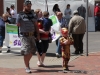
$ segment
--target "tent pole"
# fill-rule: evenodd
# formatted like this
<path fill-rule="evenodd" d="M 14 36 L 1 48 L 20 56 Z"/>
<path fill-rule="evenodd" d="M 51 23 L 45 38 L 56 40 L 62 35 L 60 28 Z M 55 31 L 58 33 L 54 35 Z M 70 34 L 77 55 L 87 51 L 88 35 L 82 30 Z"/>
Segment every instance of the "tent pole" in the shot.
<path fill-rule="evenodd" d="M 47 0 L 45 0 L 46 6 L 46 11 L 48 11 L 48 7 Z"/>

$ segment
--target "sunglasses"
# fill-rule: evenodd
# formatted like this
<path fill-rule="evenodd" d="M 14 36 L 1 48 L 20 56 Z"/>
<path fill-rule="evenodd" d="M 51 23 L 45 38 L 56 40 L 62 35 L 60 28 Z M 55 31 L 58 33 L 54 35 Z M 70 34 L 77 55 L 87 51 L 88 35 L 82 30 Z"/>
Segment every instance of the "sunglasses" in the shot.
<path fill-rule="evenodd" d="M 27 0 L 24 2 L 25 5 L 32 4 L 31 1 L 27 1 Z"/>

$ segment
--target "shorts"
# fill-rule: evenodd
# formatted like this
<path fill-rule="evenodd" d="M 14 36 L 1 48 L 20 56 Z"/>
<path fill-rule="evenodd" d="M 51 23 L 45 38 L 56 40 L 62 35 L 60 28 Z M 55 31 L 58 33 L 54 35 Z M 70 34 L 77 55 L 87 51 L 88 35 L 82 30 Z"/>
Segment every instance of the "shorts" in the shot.
<path fill-rule="evenodd" d="M 3 42 L 5 38 L 5 36 L 0 35 L 0 47 L 3 47 Z"/>
<path fill-rule="evenodd" d="M 35 42 L 35 40 L 34 36 L 30 36 L 32 37 L 20 37 L 21 45 L 21 53 L 22 55 L 26 55 L 32 53 L 30 54 L 35 54 L 35 53 L 37 49 Z"/>
<path fill-rule="evenodd" d="M 37 46 L 37 51 L 39 52 L 40 56 L 44 53 L 46 53 L 49 46 L 49 44 L 48 40 L 41 40 L 41 43 L 37 42 L 36 44 Z"/>

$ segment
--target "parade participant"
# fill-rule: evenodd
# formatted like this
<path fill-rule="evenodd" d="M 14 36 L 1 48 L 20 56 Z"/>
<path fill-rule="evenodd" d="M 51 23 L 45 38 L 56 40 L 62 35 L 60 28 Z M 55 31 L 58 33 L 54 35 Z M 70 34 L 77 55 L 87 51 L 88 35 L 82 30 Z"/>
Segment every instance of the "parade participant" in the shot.
<path fill-rule="evenodd" d="M 62 67 L 63 65 L 63 70 L 64 72 L 69 70 L 68 67 L 68 63 L 70 59 L 70 45 L 72 45 L 74 41 L 73 40 L 72 38 L 68 36 L 68 32 L 67 28 L 61 28 L 61 31 L 62 35 L 59 40 L 60 40 L 61 49 L 62 53 L 63 63 Z"/>
<path fill-rule="evenodd" d="M 37 63 L 38 67 L 44 66 L 44 64 L 42 64 L 41 59 L 42 53 L 42 49 L 41 51 L 42 47 L 42 42 L 39 42 L 42 40 L 38 41 L 40 40 L 36 40 L 37 52 L 38 62 Z M 37 16 L 37 20 L 38 18 L 37 23 L 37 24 L 39 28 L 40 32 L 42 28 L 43 29 L 43 17 L 41 9 L 36 9 L 35 12 Z M 41 32 L 40 35 L 42 34 Z M 40 38 L 41 40 L 41 35 Z M 43 30 L 41 31 L 43 32 Z"/>
<path fill-rule="evenodd" d="M 43 13 L 43 21 L 38 21 L 38 23 L 40 35 L 41 43 L 42 44 L 41 48 L 39 43 L 37 43 L 38 52 L 37 53 L 39 59 L 37 63 L 37 64 L 39 67 L 44 66 L 44 63 L 43 65 L 45 57 L 47 50 L 49 46 L 49 40 L 48 42 L 49 38 L 50 31 L 52 24 L 51 18 L 50 20 L 49 17 L 49 12 L 45 11 Z"/>
<path fill-rule="evenodd" d="M 21 42 L 21 53 L 24 57 L 25 68 L 26 66 L 25 70 L 27 73 L 31 73 L 30 66 L 29 64 L 31 57 L 32 59 L 32 55 L 36 52 L 37 47 L 36 49 L 36 46 L 34 34 L 35 30 L 37 34 L 37 37 L 36 37 L 39 41 L 40 36 L 39 38 L 39 30 L 37 24 L 37 22 L 36 17 L 35 19 L 33 12 L 32 14 L 33 10 L 31 13 L 31 8 L 32 4 L 31 1 L 27 0 L 25 0 L 24 4 L 23 5 L 23 11 L 19 13 L 17 20 L 17 25 L 19 28 L 19 35 Z"/>

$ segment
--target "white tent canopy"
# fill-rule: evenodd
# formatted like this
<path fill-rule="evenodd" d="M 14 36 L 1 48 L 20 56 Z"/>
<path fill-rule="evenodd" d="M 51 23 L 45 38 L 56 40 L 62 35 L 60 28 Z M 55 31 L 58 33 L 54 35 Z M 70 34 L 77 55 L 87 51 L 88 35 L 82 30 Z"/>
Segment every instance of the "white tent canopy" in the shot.
<path fill-rule="evenodd" d="M 48 7 L 48 12 L 49 10 L 50 15 L 54 14 L 52 11 L 52 9 L 54 5 L 54 4 L 58 4 L 60 9 L 62 12 L 63 14 L 64 12 L 64 11 L 66 7 L 67 4 L 70 4 L 71 6 L 72 13 L 75 9 L 76 10 L 81 4 L 85 5 L 83 6 L 86 7 L 86 2 L 87 0 L 52 0 L 47 0 Z M 93 17 L 94 13 L 94 0 L 89 0 L 87 1 L 89 1 L 89 7 L 90 5 L 89 14 L 90 18 L 89 19 L 89 31 L 95 31 L 94 27 L 95 29 L 94 24 L 94 15 Z M 33 10 L 37 9 L 41 9 L 43 11 L 47 10 L 46 9 L 46 1 L 45 3 L 46 0 L 31 0 L 32 2 L 32 9 L 35 9 Z M 17 10 L 17 8 L 16 4 L 17 6 L 16 2 L 17 4 L 16 0 L 4 0 L 4 13 L 6 11 L 6 7 L 10 7 L 11 4 L 14 4 L 16 8 Z"/>
<path fill-rule="evenodd" d="M 71 6 L 72 11 L 76 10 L 82 3 L 86 8 L 86 0 L 31 0 L 33 5 L 32 4 L 32 9 L 35 9 L 33 10 L 37 9 L 41 9 L 43 11 L 47 10 L 46 9 L 46 2 L 44 1 L 47 1 L 48 7 L 48 11 L 51 13 L 49 14 L 53 14 L 52 9 L 54 5 L 54 4 L 58 4 L 61 11 L 64 12 L 65 9 L 67 4 L 70 4 Z M 14 4 L 16 6 L 16 10 L 17 8 L 16 4 L 17 6 L 16 2 L 17 4 L 16 0 L 4 0 L 4 13 L 6 9 L 6 7 L 10 7 L 11 4 Z M 94 7 L 94 0 L 88 0 L 89 2 L 90 10 L 93 17 Z"/>
<path fill-rule="evenodd" d="M 81 4 L 85 5 L 83 6 L 86 7 L 86 3 L 85 0 L 47 0 L 48 7 L 48 12 L 49 10 L 50 14 L 53 14 L 52 9 L 54 5 L 54 4 L 58 4 L 61 11 L 64 12 L 65 9 L 67 4 L 70 4 L 71 6 L 72 11 L 76 10 Z M 32 4 L 32 8 L 35 10 L 36 9 L 41 9 L 43 11 L 47 10 L 46 9 L 46 3 L 45 2 L 46 0 L 31 0 L 33 5 Z M 90 8 L 89 10 L 92 16 L 93 16 L 94 6 L 94 0 L 89 0 L 89 4 Z"/>

